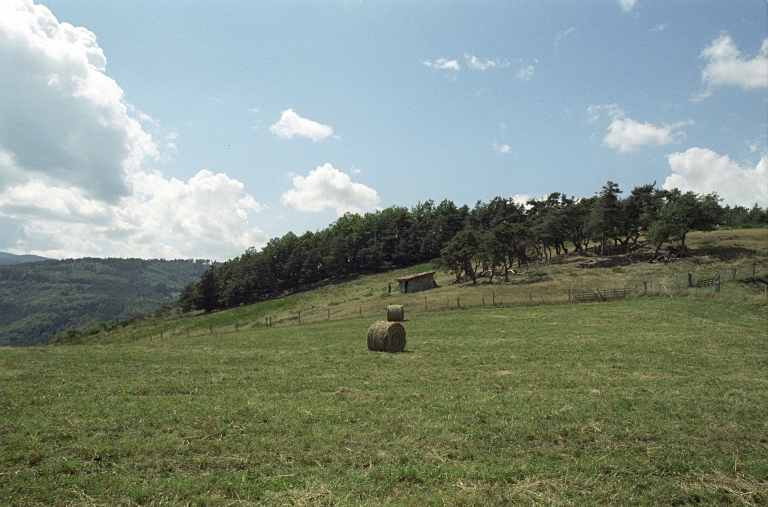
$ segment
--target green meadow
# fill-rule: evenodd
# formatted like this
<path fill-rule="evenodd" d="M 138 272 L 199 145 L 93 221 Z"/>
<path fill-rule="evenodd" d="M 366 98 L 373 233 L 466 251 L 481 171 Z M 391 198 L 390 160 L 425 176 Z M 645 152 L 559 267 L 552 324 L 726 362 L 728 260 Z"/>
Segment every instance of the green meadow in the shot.
<path fill-rule="evenodd" d="M 580 259 L 542 266 L 508 284 L 451 285 L 439 274 L 441 288 L 425 293 L 435 304 L 422 309 L 423 295 L 388 294 L 386 285 L 393 275 L 375 275 L 261 304 L 195 318 L 161 314 L 76 344 L 0 349 L 0 504 L 13 506 L 310 505 L 467 505 L 768 505 L 768 310 L 762 284 L 739 278 L 765 248 L 762 239 L 740 246 L 707 245 L 704 235 L 697 259 L 668 265 L 631 264 L 612 268 L 575 268 Z M 365 332 L 388 302 L 406 303 L 407 352 L 396 354 L 369 352 Z M 606 302 L 568 303 L 568 288 L 631 286 L 650 277 L 665 288 Z M 722 290 L 676 288 L 671 283 L 693 268 L 702 275 L 719 270 L 724 280 Z M 487 292 L 507 301 L 481 302 Z M 275 315 L 273 328 L 264 326 L 264 315 Z M 728 280 L 730 265 L 738 266 L 739 276 Z M 298 310 L 316 314 L 298 323 Z"/>

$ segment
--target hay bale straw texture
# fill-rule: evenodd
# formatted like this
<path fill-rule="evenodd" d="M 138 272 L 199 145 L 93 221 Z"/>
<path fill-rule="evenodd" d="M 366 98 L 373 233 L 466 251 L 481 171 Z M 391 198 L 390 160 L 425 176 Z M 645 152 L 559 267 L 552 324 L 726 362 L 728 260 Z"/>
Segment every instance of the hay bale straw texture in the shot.
<path fill-rule="evenodd" d="M 405 349 L 406 341 L 406 333 L 402 324 L 395 322 L 389 322 L 379 321 L 373 323 L 369 329 L 367 335 L 367 341 L 368 349 L 374 351 L 401 352 Z"/>
<path fill-rule="evenodd" d="M 389 305 L 387 308 L 387 320 L 391 322 L 399 322 L 404 321 L 404 305 Z"/>

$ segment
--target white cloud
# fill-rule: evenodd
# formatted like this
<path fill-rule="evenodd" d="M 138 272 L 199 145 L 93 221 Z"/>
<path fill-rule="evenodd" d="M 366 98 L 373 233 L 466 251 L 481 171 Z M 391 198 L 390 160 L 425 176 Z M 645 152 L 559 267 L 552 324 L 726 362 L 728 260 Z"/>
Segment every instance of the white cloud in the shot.
<path fill-rule="evenodd" d="M 533 64 L 526 63 L 524 60 L 518 60 L 519 65 L 520 63 L 520 68 L 516 75 L 521 81 L 526 82 L 530 81 L 534 77 L 535 68 Z M 537 64 L 538 59 L 533 61 Z"/>
<path fill-rule="evenodd" d="M 556 53 L 557 51 L 560 40 L 572 34 L 576 31 L 576 27 L 571 27 L 566 30 L 557 34 L 554 41 L 554 49 Z"/>
<path fill-rule="evenodd" d="M 0 76 L 0 118 L 0 150 L 12 157 L 15 176 L 44 178 L 77 187 L 86 195 L 113 203 L 132 192 L 127 178 L 148 157 L 158 157 L 157 148 L 151 137 L 130 114 L 132 110 L 124 101 L 123 92 L 114 80 L 105 75 L 106 58 L 93 33 L 84 28 L 58 22 L 50 10 L 29 0 L 8 0 L 0 3 L 0 61 L 4 62 Z M 7 176 L 0 176 L 0 182 L 9 180 Z"/>
<path fill-rule="evenodd" d="M 459 70 L 460 66 L 456 60 L 448 60 L 444 58 L 441 58 L 434 61 L 423 61 L 422 64 L 428 67 L 443 70 Z"/>
<path fill-rule="evenodd" d="M 588 110 L 591 122 L 597 121 L 602 113 L 606 112 L 613 119 L 607 128 L 608 133 L 603 139 L 603 144 L 624 153 L 638 151 L 642 146 L 651 145 L 665 145 L 680 142 L 686 138 L 685 132 L 679 129 L 686 125 L 690 125 L 692 121 L 680 122 L 669 125 L 656 126 L 647 122 L 641 123 L 626 117 L 624 111 L 615 104 L 599 106 L 591 106 Z"/>
<path fill-rule="evenodd" d="M 535 199 L 533 197 L 527 194 L 516 194 L 511 197 L 511 199 L 514 203 L 518 205 L 522 205 L 526 207 L 526 209 L 530 208 L 531 207 L 526 204 L 528 201 Z"/>
<path fill-rule="evenodd" d="M 250 246 L 263 246 L 268 239 L 262 231 L 248 223 L 248 213 L 261 211 L 262 206 L 246 193 L 242 183 L 225 175 L 202 170 L 185 183 L 174 178 L 167 179 L 159 172 L 136 172 L 128 177 L 134 194 L 121 199 L 119 204 L 111 204 L 89 197 L 80 188 L 54 186 L 35 180 L 5 189 L 0 195 L 0 216 L 20 224 L 23 231 L 12 250 L 53 257 L 110 256 L 152 258 L 209 258 L 222 260 L 236 256 Z"/>
<path fill-rule="evenodd" d="M 509 145 L 505 144 L 498 144 L 496 140 L 494 140 L 493 146 L 494 150 L 501 154 L 507 154 L 511 153 L 511 148 Z"/>
<path fill-rule="evenodd" d="M 301 117 L 291 109 L 282 112 L 280 120 L 269 128 L 270 132 L 283 138 L 293 139 L 296 136 L 309 138 L 316 142 L 324 139 L 333 135 L 333 131 L 332 127 L 307 119 Z"/>
<path fill-rule="evenodd" d="M 720 155 L 710 149 L 694 147 L 682 153 L 678 152 L 669 155 L 668 160 L 672 173 L 665 181 L 663 185 L 665 189 L 678 188 L 683 191 L 692 191 L 703 194 L 715 192 L 728 204 L 750 207 L 756 203 L 764 207 L 768 206 L 768 157 L 764 155 L 755 166 L 743 166 L 732 160 L 726 155 Z"/>
<path fill-rule="evenodd" d="M 609 105 L 597 105 L 591 106 L 587 109 L 589 116 L 589 123 L 596 123 L 604 113 L 611 117 L 624 116 L 624 111 L 615 104 L 611 104 Z"/>
<path fill-rule="evenodd" d="M 668 25 L 666 24 L 660 24 L 649 31 L 654 32 L 660 32 L 666 29 Z"/>
<path fill-rule="evenodd" d="M 617 149 L 621 152 L 633 152 L 646 145 L 665 145 L 675 143 L 685 139 L 685 133 L 679 128 L 690 123 L 682 122 L 670 125 L 655 126 L 647 122 L 641 123 L 628 118 L 615 118 L 608 128 L 609 132 L 603 140 L 604 144 Z"/>
<path fill-rule="evenodd" d="M 360 183 L 353 183 L 348 175 L 334 168 L 330 163 L 326 164 L 310 171 L 307 177 L 297 175 L 293 177 L 293 188 L 284 193 L 281 197 L 281 202 L 285 205 L 290 205 L 299 211 L 320 212 L 328 208 L 335 209 L 336 213 L 340 216 L 347 212 L 356 213 L 378 209 L 380 198 L 375 190 Z"/>
<path fill-rule="evenodd" d="M 624 12 L 629 12 L 633 9 L 636 4 L 637 0 L 617 0 L 617 2 L 620 6 Z"/>
<path fill-rule="evenodd" d="M 222 260 L 240 253 L 247 247 L 266 243 L 265 234 L 248 223 L 248 214 L 259 211 L 260 205 L 246 192 L 241 182 L 203 170 L 186 182 L 164 178 L 160 172 L 147 172 L 143 166 L 147 159 L 159 159 L 158 147 L 141 124 L 158 127 L 160 123 L 125 102 L 122 88 L 104 73 L 107 59 L 91 31 L 58 21 L 48 9 L 29 0 L 5 0 L 0 3 L 0 119 L 0 221 L 3 225 L 0 242 L 11 251 L 57 257 L 104 256 L 157 257 L 206 257 Z M 165 153 L 176 153 L 177 132 L 167 132 L 159 144 Z"/>
<path fill-rule="evenodd" d="M 711 95 L 711 88 L 718 86 L 739 86 L 746 90 L 768 87 L 768 39 L 764 40 L 758 53 L 754 58 L 748 59 L 738 48 L 729 34 L 723 34 L 701 52 L 700 57 L 709 62 L 702 72 L 702 83 L 708 86 L 708 91 L 702 92 L 697 98 L 701 98 Z"/>
<path fill-rule="evenodd" d="M 490 68 L 503 68 L 509 66 L 510 64 L 508 61 L 502 62 L 498 59 L 492 60 L 487 59 L 483 62 L 475 56 L 467 53 L 466 52 L 464 56 L 466 61 L 469 68 L 477 70 L 484 71 Z"/>

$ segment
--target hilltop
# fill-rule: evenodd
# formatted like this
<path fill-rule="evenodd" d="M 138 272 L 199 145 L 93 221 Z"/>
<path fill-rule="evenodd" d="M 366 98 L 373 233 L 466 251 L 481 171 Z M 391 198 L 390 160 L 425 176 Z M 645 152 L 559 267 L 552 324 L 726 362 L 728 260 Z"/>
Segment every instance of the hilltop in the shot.
<path fill-rule="evenodd" d="M 51 260 L 47 258 L 35 255 L 18 255 L 10 253 L 4 252 L 0 252 L 0 265 L 12 265 L 33 262 L 37 262 L 47 260 Z"/>

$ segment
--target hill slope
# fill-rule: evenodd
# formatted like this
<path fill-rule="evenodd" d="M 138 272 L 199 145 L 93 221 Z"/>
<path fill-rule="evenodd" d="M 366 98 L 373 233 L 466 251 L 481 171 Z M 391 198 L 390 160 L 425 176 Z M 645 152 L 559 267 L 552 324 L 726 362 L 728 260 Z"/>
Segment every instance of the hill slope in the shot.
<path fill-rule="evenodd" d="M 430 266 L 426 264 L 389 272 L 357 277 L 344 282 L 324 285 L 313 290 L 259 303 L 206 314 L 180 314 L 173 312 L 141 319 L 127 327 L 76 341 L 91 343 L 126 342 L 156 338 L 162 333 L 164 337 L 205 335 L 262 328 L 269 322 L 274 326 L 295 325 L 379 316 L 384 319 L 387 304 L 405 305 L 407 319 L 419 313 L 445 309 L 500 306 L 532 306 L 570 303 L 569 297 L 580 291 L 592 293 L 597 289 L 629 288 L 629 298 L 663 297 L 668 298 L 714 297 L 714 285 L 687 289 L 687 273 L 691 273 L 694 284 L 701 279 L 721 275 L 721 298 L 764 299 L 764 288 L 768 274 L 768 228 L 691 234 L 689 238 L 690 257 L 666 264 L 645 262 L 652 252 L 600 258 L 594 253 L 569 253 L 542 264 L 534 264 L 522 269 L 507 282 L 497 278 L 491 283 L 484 279 L 476 284 L 469 283 L 452 284 L 454 276 L 439 272 L 435 275 L 440 288 L 413 294 L 398 294 L 396 277 L 428 270 Z M 756 280 L 750 279 L 754 264 Z M 392 284 L 392 293 L 388 292 L 388 284 Z"/>
<path fill-rule="evenodd" d="M 94 322 L 123 320 L 154 311 L 166 304 L 171 305 L 185 285 L 198 279 L 208 266 L 206 262 L 129 259 L 85 259 L 51 260 L 0 267 L 0 345 L 32 345 L 49 342 L 59 332 L 73 328 L 81 328 Z"/>
<path fill-rule="evenodd" d="M 0 265 L 12 265 L 24 263 L 44 261 L 45 260 L 50 260 L 50 259 L 43 257 L 35 255 L 18 255 L 5 252 L 0 252 Z"/>

